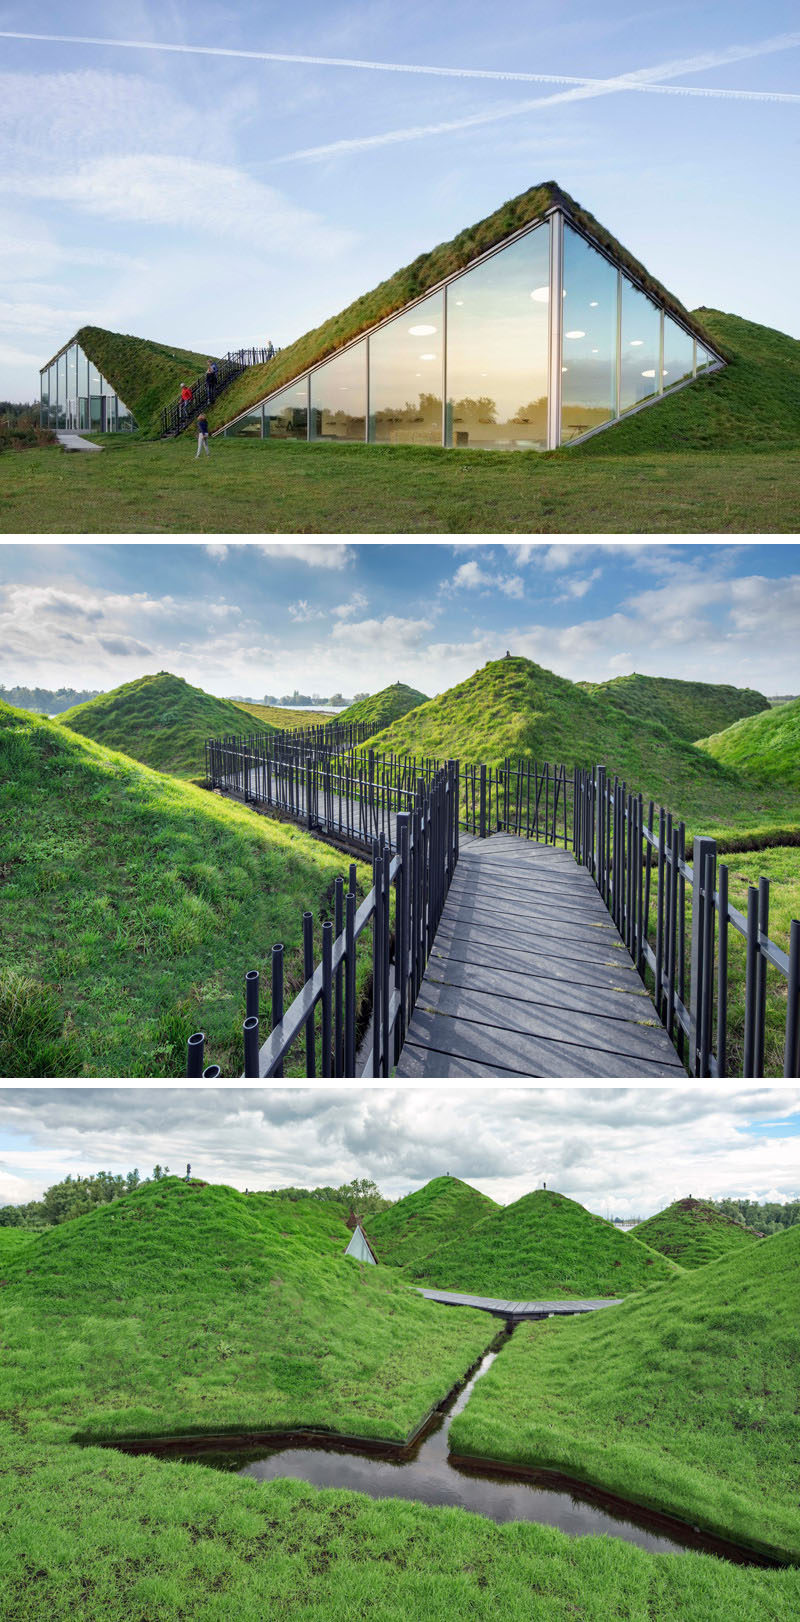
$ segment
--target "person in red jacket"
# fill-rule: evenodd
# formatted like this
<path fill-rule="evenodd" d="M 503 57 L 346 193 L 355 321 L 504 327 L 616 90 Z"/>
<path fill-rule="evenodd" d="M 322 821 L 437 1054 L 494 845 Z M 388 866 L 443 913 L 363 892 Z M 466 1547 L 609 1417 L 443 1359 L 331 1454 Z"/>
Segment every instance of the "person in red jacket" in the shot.
<path fill-rule="evenodd" d="M 188 416 L 188 408 L 192 398 L 192 392 L 188 385 L 184 383 L 181 387 L 181 412 L 182 420 L 186 423 Z"/>

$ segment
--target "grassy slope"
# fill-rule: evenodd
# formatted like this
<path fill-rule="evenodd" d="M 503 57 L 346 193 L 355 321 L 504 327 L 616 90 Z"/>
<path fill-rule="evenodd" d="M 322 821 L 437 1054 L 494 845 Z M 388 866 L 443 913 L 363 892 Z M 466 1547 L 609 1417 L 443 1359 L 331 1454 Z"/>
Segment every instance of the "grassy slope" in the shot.
<path fill-rule="evenodd" d="M 768 700 L 763 694 L 751 689 L 633 673 L 601 683 L 577 683 L 586 691 L 601 698 L 605 695 L 616 708 L 625 710 L 631 717 L 647 725 L 653 718 L 667 726 L 672 734 L 690 743 L 710 732 L 718 731 L 743 717 L 751 717 L 761 712 L 769 712 Z"/>
<path fill-rule="evenodd" d="M 341 856 L 298 829 L 268 821 L 249 809 L 158 773 L 46 719 L 0 704 L 0 777 L 7 777 L 5 796 L 10 825 L 4 844 L 0 900 L 5 918 L 0 943 L 0 1031 L 0 1073 L 16 1076 L 174 1076 L 184 1074 L 186 1036 L 198 1027 L 206 1030 L 212 1060 L 239 1074 L 245 969 L 258 966 L 269 986 L 269 954 L 274 940 L 285 942 L 287 1003 L 303 983 L 301 913 L 309 907 L 318 925 L 336 875 L 344 870 Z M 368 868 L 359 867 L 359 894 L 363 897 Z"/>
<path fill-rule="evenodd" d="M 87 325 L 76 333 L 77 341 L 133 413 L 139 429 L 160 432 L 160 411 L 176 400 L 183 382 L 192 383 L 205 372 L 210 357 L 207 352 L 196 352 Z"/>
<path fill-rule="evenodd" d="M 407 1267 L 418 1265 L 428 1257 L 437 1254 L 443 1244 L 462 1239 L 476 1224 L 499 1209 L 494 1201 L 455 1177 L 443 1176 L 433 1180 L 368 1220 L 367 1227 L 370 1241 L 380 1262 Z"/>
<path fill-rule="evenodd" d="M 383 726 L 387 726 L 427 701 L 427 695 L 418 690 L 398 681 L 379 692 L 350 706 L 337 719 L 344 722 L 365 722 Z"/>
<path fill-rule="evenodd" d="M 466 1234 L 438 1248 L 436 1254 L 408 1269 L 413 1276 L 434 1287 L 509 1298 L 566 1298 L 620 1296 L 670 1279 L 676 1267 L 628 1234 L 589 1213 L 577 1203 L 549 1190 L 537 1190 L 485 1219 Z"/>
<path fill-rule="evenodd" d="M 284 348 L 267 366 L 251 368 L 237 380 L 210 414 L 212 429 L 225 423 L 343 345 L 466 266 L 479 256 L 540 216 L 559 201 L 647 287 L 679 316 L 688 319 L 688 312 L 608 231 L 552 181 L 533 187 L 502 205 L 491 215 L 431 251 L 421 255 L 333 317 Z"/>
<path fill-rule="evenodd" d="M 284 730 L 305 729 L 314 726 L 327 724 L 332 718 L 328 712 L 318 712 L 310 709 L 293 710 L 279 706 L 272 706 L 236 700 L 231 700 L 234 707 L 269 727 Z M 240 722 L 240 726 L 249 727 L 249 722 Z"/>
<path fill-rule="evenodd" d="M 674 1278 L 661 1289 L 584 1320 L 522 1327 L 477 1388 L 449 1436 L 453 1451 L 555 1468 L 746 1542 L 760 1542 L 800 1561 L 800 1507 L 796 1490 L 800 1427 L 797 1397 L 797 1313 L 800 1302 L 800 1228 L 794 1228 L 708 1267 Z"/>
<path fill-rule="evenodd" d="M 37 1237 L 34 1232 L 20 1228 L 8 1227 L 0 1227 L 0 1271 L 7 1262 L 14 1259 L 32 1243 Z"/>
<path fill-rule="evenodd" d="M 713 761 L 656 719 L 646 724 L 639 715 L 616 703 L 612 691 L 592 692 L 519 656 L 490 662 L 467 679 L 376 735 L 370 745 L 379 751 L 457 758 L 464 762 L 500 762 L 507 757 L 585 765 L 600 761 L 635 789 L 686 819 L 691 831 L 722 834 L 735 828 L 752 831 L 796 828 L 800 822 L 800 804 L 794 791 L 743 784 L 735 773 Z"/>
<path fill-rule="evenodd" d="M 770 709 L 762 714 L 750 716 L 700 739 L 698 746 L 724 765 L 765 780 L 782 780 L 800 789 L 800 698 Z"/>
<path fill-rule="evenodd" d="M 720 1212 L 710 1202 L 688 1198 L 677 1201 L 636 1227 L 635 1237 L 687 1269 L 701 1267 L 729 1256 L 733 1252 L 758 1242 L 754 1234 Z"/>
<path fill-rule="evenodd" d="M 578 447 L 571 453 L 583 459 L 630 453 L 705 451 L 797 447 L 797 424 L 800 413 L 800 340 L 738 316 L 702 307 L 693 313 L 730 359 L 726 369 L 698 379 L 652 409 L 642 411 Z"/>
<path fill-rule="evenodd" d="M 204 776 L 204 739 L 242 733 L 253 729 L 239 705 L 204 692 L 166 671 L 136 679 L 62 713 L 58 718 L 60 724 L 107 747 L 118 750 L 158 770 L 195 778 Z M 262 721 L 263 730 L 272 730 Z"/>

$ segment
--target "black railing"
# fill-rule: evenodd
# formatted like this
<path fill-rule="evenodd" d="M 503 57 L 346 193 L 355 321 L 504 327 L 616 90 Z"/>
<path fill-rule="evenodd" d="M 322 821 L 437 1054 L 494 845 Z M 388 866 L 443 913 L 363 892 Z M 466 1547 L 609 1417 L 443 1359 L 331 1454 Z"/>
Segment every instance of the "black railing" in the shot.
<path fill-rule="evenodd" d="M 350 865 L 348 893 L 340 876 L 335 882 L 334 919 L 322 923 L 322 960 L 314 967 L 313 916 L 303 913 L 304 986 L 284 1013 L 284 946 L 278 943 L 271 950 L 270 1035 L 260 1045 L 259 972 L 247 972 L 245 1014 L 242 1033 L 245 1077 L 281 1077 L 294 1043 L 305 1038 L 304 1077 L 315 1078 L 318 1035 L 320 1051 L 320 1073 L 323 1078 L 388 1077 L 397 1062 L 458 858 L 459 839 L 458 762 L 449 762 L 428 785 L 418 784 L 412 803 L 394 817 L 394 853 L 384 833 L 372 841 L 373 885 L 357 910 L 355 863 Z M 369 928 L 372 936 L 371 1029 L 358 1057 L 356 971 L 358 941 Z M 205 1036 L 199 1031 L 188 1039 L 186 1076 L 216 1079 L 221 1073 L 217 1065 L 204 1068 Z"/>
<path fill-rule="evenodd" d="M 190 400 L 179 399 L 161 411 L 161 438 L 179 434 L 198 414 L 203 407 L 207 407 L 248 367 L 265 363 L 280 352 L 270 346 L 264 349 L 242 349 L 229 353 L 217 362 L 214 384 L 209 388 L 206 374 L 186 386 L 190 389 Z"/>
<path fill-rule="evenodd" d="M 686 860 L 686 825 L 608 775 L 603 767 L 575 773 L 575 855 L 589 869 L 644 983 L 650 973 L 655 1009 L 691 1075 L 704 1078 L 729 1076 L 730 931 L 744 940 L 744 1012 L 739 1072 L 743 1078 L 763 1078 L 767 1016 L 767 968 L 772 967 L 786 982 L 786 1006 L 782 1035 L 783 1077 L 800 1077 L 800 920 L 790 922 L 789 956 L 769 938 L 769 880 L 761 876 L 757 886 L 749 884 L 746 916 L 729 903 L 729 868 L 719 860 L 716 841 L 703 835 L 694 839 L 692 866 Z"/>
<path fill-rule="evenodd" d="M 276 348 L 270 343 L 264 347 L 258 347 L 242 348 L 236 351 L 229 351 L 224 359 L 237 361 L 242 369 L 250 366 L 267 364 L 281 352 L 280 347 Z"/>

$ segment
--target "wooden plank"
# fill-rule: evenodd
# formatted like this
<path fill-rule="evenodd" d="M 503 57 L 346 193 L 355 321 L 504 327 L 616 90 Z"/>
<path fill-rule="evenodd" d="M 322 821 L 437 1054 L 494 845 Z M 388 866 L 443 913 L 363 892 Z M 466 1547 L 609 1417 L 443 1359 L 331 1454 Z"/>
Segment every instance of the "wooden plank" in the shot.
<path fill-rule="evenodd" d="M 609 954 L 609 958 L 566 957 L 556 952 L 547 953 L 546 942 L 541 951 L 535 952 L 515 948 L 513 943 L 505 948 L 480 941 L 475 935 L 453 935 L 440 927 L 432 950 L 430 963 L 468 963 L 502 972 L 519 973 L 529 976 L 546 978 L 556 983 L 587 985 L 592 987 L 638 991 L 643 984 L 629 959 L 618 952 Z"/>
<path fill-rule="evenodd" d="M 659 1021 L 655 1027 L 626 1019 L 602 1018 L 596 1014 L 574 1009 L 555 1008 L 446 984 L 438 984 L 427 980 L 423 982 L 409 1029 L 412 1038 L 417 1012 L 446 1017 L 460 1025 L 466 1022 L 484 1027 L 488 1033 L 499 1032 L 507 1039 L 517 1032 L 522 1036 L 571 1043 L 584 1048 L 600 1049 L 619 1058 L 678 1064 L 677 1055 Z M 645 1018 L 649 1012 L 645 1004 L 640 1011 Z"/>
<path fill-rule="evenodd" d="M 438 983 L 491 994 L 498 999 L 498 1006 L 505 999 L 564 1009 L 573 1009 L 604 1018 L 637 1021 L 644 1014 L 649 1017 L 651 1005 L 646 989 L 618 990 L 609 986 L 587 985 L 582 979 L 577 983 L 542 975 L 532 975 L 516 970 L 500 969 L 493 965 L 478 965 L 471 961 L 462 962 L 437 955 L 429 959 L 424 982 Z"/>
<path fill-rule="evenodd" d="M 545 938 L 586 945 L 591 949 L 592 944 L 605 939 L 620 939 L 616 927 L 604 907 L 604 917 L 576 923 L 558 918 L 549 919 L 537 926 L 536 918 L 503 909 L 477 908 L 466 903 L 456 902 L 452 905 L 446 904 L 448 921 L 453 925 L 475 924 L 483 930 L 507 934 L 511 931 L 521 944 L 532 944 Z"/>
<path fill-rule="evenodd" d="M 621 942 L 602 936 L 594 941 L 564 943 L 548 937 L 520 942 L 514 932 L 474 926 L 463 921 L 454 923 L 444 913 L 436 937 L 436 948 L 445 951 L 454 943 L 474 948 L 475 961 L 480 961 L 480 951 L 490 954 L 490 961 L 509 962 L 512 968 L 519 962 L 528 966 L 534 959 L 564 962 L 570 977 L 585 971 L 594 978 L 596 970 L 601 969 L 613 976 L 613 983 L 622 984 L 626 973 L 635 974 L 634 967 Z"/>
<path fill-rule="evenodd" d="M 454 1079 L 466 1075 L 464 1060 L 478 1066 L 471 1074 L 489 1077 L 512 1075 L 529 1079 L 676 1079 L 685 1074 L 675 1054 L 671 1063 L 624 1057 L 597 1048 L 550 1040 L 435 1014 L 429 1014 L 417 1009 L 414 1013 L 396 1072 L 398 1078 Z"/>

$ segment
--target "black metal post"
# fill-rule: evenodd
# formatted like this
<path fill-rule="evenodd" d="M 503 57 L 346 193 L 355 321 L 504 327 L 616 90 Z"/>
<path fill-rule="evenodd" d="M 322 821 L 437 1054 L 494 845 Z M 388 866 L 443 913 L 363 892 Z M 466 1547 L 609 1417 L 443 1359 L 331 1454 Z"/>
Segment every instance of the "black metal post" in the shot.
<path fill-rule="evenodd" d="M 246 1018 L 243 1025 L 244 1047 L 244 1070 L 245 1078 L 259 1078 L 259 1019 L 257 1015 L 251 1015 Z"/>
<path fill-rule="evenodd" d="M 192 1079 L 202 1078 L 203 1068 L 205 1037 L 203 1032 L 196 1032 L 189 1036 L 187 1043 L 187 1058 L 186 1077 Z"/>
<path fill-rule="evenodd" d="M 283 1000 L 283 971 L 284 947 L 281 942 L 272 947 L 271 964 L 271 1017 L 273 1030 L 282 1022 L 284 1009 Z M 274 1072 L 275 1077 L 284 1077 L 284 1063 L 282 1059 Z"/>

